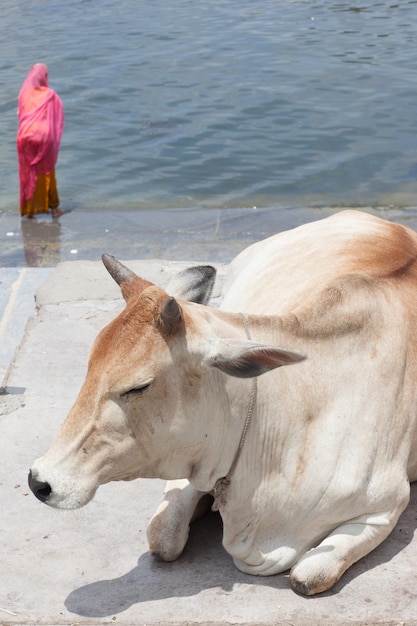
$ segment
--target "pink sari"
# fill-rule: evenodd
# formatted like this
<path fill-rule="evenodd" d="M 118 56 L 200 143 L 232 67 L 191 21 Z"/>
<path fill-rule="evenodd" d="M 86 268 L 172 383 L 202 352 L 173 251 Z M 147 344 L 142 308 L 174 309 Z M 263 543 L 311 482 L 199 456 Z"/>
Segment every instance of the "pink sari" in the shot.
<path fill-rule="evenodd" d="M 38 63 L 32 67 L 21 88 L 18 99 L 18 110 L 19 120 L 17 138 L 17 148 L 19 167 L 20 189 L 20 203 L 21 207 L 33 196 L 35 189 L 38 174 L 49 174 L 55 169 L 64 125 L 64 118 L 62 102 L 54 90 L 48 87 L 48 70 L 46 65 Z"/>

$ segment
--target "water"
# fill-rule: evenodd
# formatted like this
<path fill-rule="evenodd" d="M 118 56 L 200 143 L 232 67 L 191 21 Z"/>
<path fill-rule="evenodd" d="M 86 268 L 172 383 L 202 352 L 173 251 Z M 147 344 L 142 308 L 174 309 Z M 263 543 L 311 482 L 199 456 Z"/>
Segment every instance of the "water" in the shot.
<path fill-rule="evenodd" d="M 278 0 L 100 0 L 2 0 L 0 27 L 0 76 L 2 97 L 0 103 L 0 210 L 17 211 L 18 182 L 15 149 L 17 92 L 33 62 L 46 62 L 50 71 L 50 83 L 64 100 L 66 123 L 57 171 L 62 206 L 86 209 L 111 209 L 204 207 L 208 208 L 362 205 L 416 206 L 417 193 L 417 78 L 417 0 L 386 1 Z"/>

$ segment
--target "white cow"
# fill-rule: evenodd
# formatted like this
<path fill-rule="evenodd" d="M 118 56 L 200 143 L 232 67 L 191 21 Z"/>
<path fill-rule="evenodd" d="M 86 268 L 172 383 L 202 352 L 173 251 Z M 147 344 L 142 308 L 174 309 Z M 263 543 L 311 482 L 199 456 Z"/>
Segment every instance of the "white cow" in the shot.
<path fill-rule="evenodd" d="M 353 563 L 371 551 L 388 536 L 409 501 L 409 482 L 417 478 L 417 235 L 409 229 L 360 212 L 347 211 L 261 241 L 241 253 L 231 264 L 220 310 L 184 300 L 181 296 L 204 302 L 211 291 L 213 276 L 207 268 L 183 273 L 172 286 L 176 300 L 161 289 L 139 278 L 109 256 L 103 260 L 121 288 L 127 303 L 125 310 L 99 334 L 92 350 L 85 383 L 58 436 L 47 454 L 35 462 L 28 481 L 37 498 L 58 509 L 85 506 L 100 484 L 113 480 L 155 477 L 169 479 L 165 498 L 147 528 L 150 551 L 168 561 L 179 557 L 186 543 L 190 521 L 207 507 L 207 494 L 214 494 L 224 525 L 223 543 L 239 569 L 250 574 L 271 575 L 291 568 L 290 581 L 297 591 L 312 595 L 329 589 Z M 299 362 L 295 367 L 275 369 L 282 365 Z"/>

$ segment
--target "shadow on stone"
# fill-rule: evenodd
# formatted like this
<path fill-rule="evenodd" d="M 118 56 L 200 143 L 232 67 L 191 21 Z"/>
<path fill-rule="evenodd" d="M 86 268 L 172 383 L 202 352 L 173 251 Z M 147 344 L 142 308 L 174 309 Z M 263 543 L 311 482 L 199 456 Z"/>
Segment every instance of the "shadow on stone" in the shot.
<path fill-rule="evenodd" d="M 227 594 L 231 593 L 235 584 L 242 583 L 248 585 L 286 589 L 290 587 L 288 573 L 267 577 L 257 577 L 244 574 L 235 567 L 232 558 L 226 555 L 222 546 L 222 525 L 220 515 L 211 513 L 206 515 L 192 525 L 188 543 L 181 558 L 172 563 L 164 563 L 156 560 L 148 553 L 141 556 L 136 567 L 119 578 L 98 581 L 79 588 L 70 593 L 66 600 L 65 605 L 70 612 L 86 617 L 102 618 L 120 613 L 137 604 L 172 598 L 195 596 L 205 590 L 218 588 L 220 593 Z M 380 565 L 388 563 L 412 541 L 417 525 L 417 484 L 412 486 L 410 503 L 391 535 L 383 544 L 350 568 L 332 590 L 319 597 L 329 596 L 339 593 L 343 588 L 356 578 Z"/>

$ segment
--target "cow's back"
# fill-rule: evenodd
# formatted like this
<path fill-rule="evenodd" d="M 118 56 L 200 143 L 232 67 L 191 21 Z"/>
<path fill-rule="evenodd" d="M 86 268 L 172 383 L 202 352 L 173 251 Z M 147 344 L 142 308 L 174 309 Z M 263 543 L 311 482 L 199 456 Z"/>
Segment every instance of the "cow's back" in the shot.
<path fill-rule="evenodd" d="M 231 264 L 224 286 L 222 308 L 226 310 L 241 310 L 249 313 L 272 314 L 282 314 L 302 305 L 306 298 L 310 299 L 342 277 L 355 276 L 365 276 L 375 281 L 381 278 L 400 277 L 413 274 L 417 253 L 417 235 L 410 229 L 362 212 L 349 210 L 338 213 L 326 219 L 311 223 L 286 231 L 254 244 L 237 256 Z"/>

